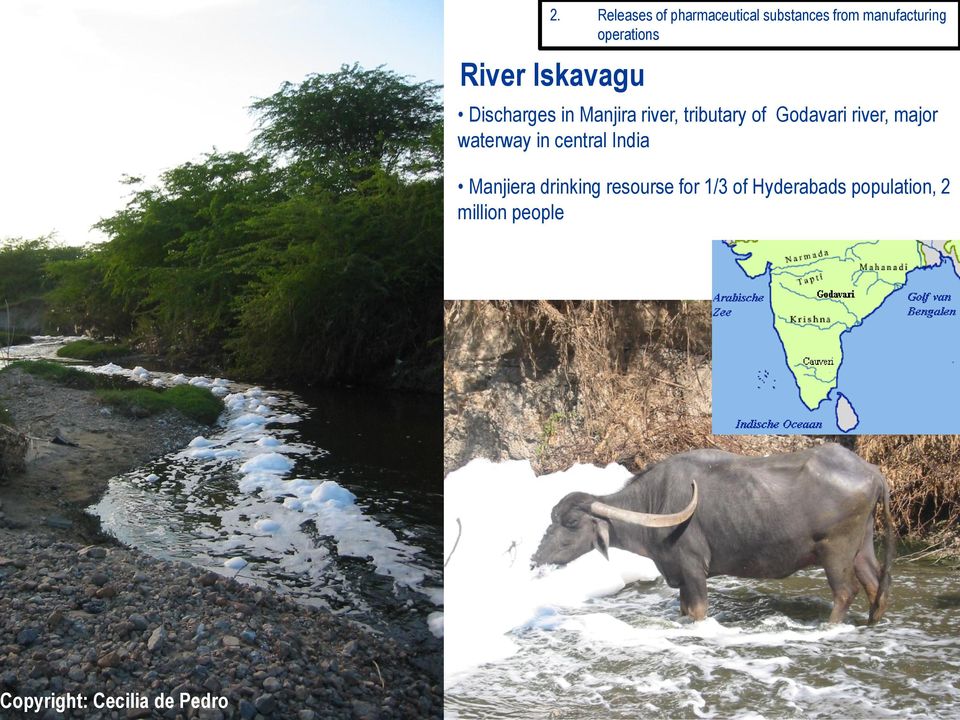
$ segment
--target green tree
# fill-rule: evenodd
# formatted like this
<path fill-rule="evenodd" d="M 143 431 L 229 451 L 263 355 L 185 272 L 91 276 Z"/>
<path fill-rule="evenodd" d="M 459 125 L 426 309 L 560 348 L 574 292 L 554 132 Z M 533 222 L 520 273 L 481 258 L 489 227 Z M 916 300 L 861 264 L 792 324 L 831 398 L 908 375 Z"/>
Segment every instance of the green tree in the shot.
<path fill-rule="evenodd" d="M 342 66 L 338 73 L 309 75 L 301 84 L 285 83 L 276 94 L 256 101 L 251 108 L 258 119 L 258 132 L 254 141 L 255 148 L 284 162 L 299 181 L 318 181 L 339 189 L 352 187 L 356 180 L 371 177 L 373 167 L 392 172 L 421 173 L 438 169 L 443 108 L 439 98 L 440 86 L 429 82 L 414 83 L 383 66 L 368 71 L 355 64 Z"/>
<path fill-rule="evenodd" d="M 102 249 L 85 249 L 77 259 L 54 261 L 46 267 L 55 286 L 46 294 L 47 307 L 47 324 L 52 331 L 70 334 L 87 332 L 98 337 L 115 336 L 129 336 L 132 326 L 132 314 L 126 311 L 109 290 L 104 278 L 105 272 Z"/>
<path fill-rule="evenodd" d="M 441 108 L 436 84 L 414 82 L 386 69 L 365 70 L 354 64 L 329 75 L 312 75 L 299 85 L 287 83 L 276 94 L 254 104 L 259 129 L 252 153 L 209 153 L 201 161 L 182 164 L 162 174 L 156 186 L 144 187 L 137 177 L 125 181 L 135 189 L 124 209 L 97 223 L 109 241 L 77 258 L 50 265 L 58 286 L 48 295 L 56 322 L 128 337 L 151 349 L 211 364 L 230 364 L 246 374 L 313 382 L 383 380 L 399 366 L 431 367 L 439 388 L 442 270 Z"/>
<path fill-rule="evenodd" d="M 276 177 L 267 158 L 254 159 L 243 153 L 212 153 L 201 162 L 184 164 L 164 173 L 158 186 L 137 191 L 125 209 L 97 224 L 111 239 L 103 248 L 104 282 L 124 311 L 137 317 L 137 328 L 142 340 L 152 340 L 168 350 L 187 350 L 199 354 L 216 353 L 232 324 L 233 300 L 246 279 L 231 260 L 236 252 L 258 238 L 251 233 L 247 222 L 282 197 L 276 189 Z"/>
<path fill-rule="evenodd" d="M 230 344 L 239 366 L 257 375 L 296 376 L 314 381 L 384 379 L 401 359 L 439 367 L 442 299 L 442 187 L 439 179 L 406 184 L 395 177 L 380 172 L 346 197 L 328 193 L 307 204 L 299 198 L 274 209 L 260 221 L 275 243 L 260 245 L 249 260 L 261 268 L 259 277 L 238 300 L 239 328 Z"/>
<path fill-rule="evenodd" d="M 55 284 L 46 270 L 47 263 L 78 257 L 81 252 L 80 248 L 55 245 L 49 235 L 29 240 L 21 238 L 8 239 L 0 242 L 0 301 L 16 302 L 21 300 L 39 298 Z"/>

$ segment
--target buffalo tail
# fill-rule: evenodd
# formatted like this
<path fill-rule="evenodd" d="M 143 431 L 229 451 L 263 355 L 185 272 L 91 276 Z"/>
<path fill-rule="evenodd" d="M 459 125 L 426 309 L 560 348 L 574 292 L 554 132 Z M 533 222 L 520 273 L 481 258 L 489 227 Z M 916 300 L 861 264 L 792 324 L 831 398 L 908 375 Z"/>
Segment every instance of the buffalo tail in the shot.
<path fill-rule="evenodd" d="M 889 487 L 886 479 L 881 476 L 882 482 L 882 496 L 877 500 L 882 503 L 882 519 L 884 527 L 884 557 L 883 564 L 880 570 L 878 591 L 869 612 L 869 622 L 874 623 L 882 617 L 889 600 L 889 590 L 891 583 L 891 569 L 896 553 L 896 538 L 893 519 L 890 509 L 890 498 Z"/>

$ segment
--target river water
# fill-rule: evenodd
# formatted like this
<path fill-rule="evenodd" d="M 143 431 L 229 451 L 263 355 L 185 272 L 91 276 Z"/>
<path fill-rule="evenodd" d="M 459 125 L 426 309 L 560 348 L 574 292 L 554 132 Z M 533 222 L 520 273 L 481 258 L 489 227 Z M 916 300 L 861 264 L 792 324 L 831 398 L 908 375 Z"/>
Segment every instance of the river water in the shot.
<path fill-rule="evenodd" d="M 228 380 L 106 365 L 88 370 L 130 377 L 157 388 L 186 383 L 209 387 L 228 407 L 216 425 L 185 448 L 111 480 L 105 496 L 87 512 L 99 518 L 103 531 L 158 558 L 185 561 L 295 596 L 301 602 L 322 606 L 379 629 L 419 636 L 427 635 L 428 619 L 442 605 L 441 533 L 442 498 L 435 481 L 441 474 L 439 400 L 415 394 L 345 390 L 305 390 L 299 393 L 235 383 Z M 65 339 L 49 338 L 11 349 L 11 358 L 51 358 Z"/>
<path fill-rule="evenodd" d="M 529 568 L 557 500 L 575 489 L 602 495 L 620 487 L 631 475 L 624 467 L 575 465 L 563 472 L 537 476 L 526 462 L 492 463 L 476 459 L 445 479 L 446 570 L 445 645 L 445 713 L 452 718 L 809 718 L 960 717 L 960 570 L 899 559 L 892 570 L 891 607 L 877 626 L 866 626 L 867 605 L 861 592 L 844 624 L 830 625 L 831 595 L 822 569 L 809 569 L 781 580 L 709 579 L 709 617 L 700 623 L 680 618 L 678 591 L 667 586 L 647 559 L 612 548 L 607 560 L 593 550 L 564 567 Z"/>
<path fill-rule="evenodd" d="M 865 600 L 858 598 L 849 624 L 825 625 L 831 606 L 823 571 L 806 571 L 779 581 L 747 581 L 730 578 L 710 579 L 712 617 L 700 623 L 679 620 L 677 593 L 662 582 L 632 584 L 614 596 L 595 599 L 580 608 L 563 610 L 543 621 L 512 633 L 519 651 L 501 662 L 488 664 L 447 686 L 445 700 L 446 715 L 459 718 L 534 717 L 567 718 L 741 717 L 746 718 L 817 717 L 827 718 L 960 717 L 960 587 L 956 570 L 905 562 L 895 567 L 892 608 L 877 626 L 865 626 Z"/>

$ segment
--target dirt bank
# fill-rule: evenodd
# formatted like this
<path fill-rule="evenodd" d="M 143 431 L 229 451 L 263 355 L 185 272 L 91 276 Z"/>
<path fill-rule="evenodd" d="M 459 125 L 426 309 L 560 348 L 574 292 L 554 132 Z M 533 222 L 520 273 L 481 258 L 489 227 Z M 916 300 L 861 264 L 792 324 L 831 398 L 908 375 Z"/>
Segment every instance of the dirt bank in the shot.
<path fill-rule="evenodd" d="M 4 524 L 14 527 L 34 528 L 44 525 L 69 533 L 86 533 L 80 512 L 103 494 L 111 477 L 136 468 L 149 460 L 186 445 L 192 438 L 202 433 L 204 428 L 173 412 L 146 418 L 130 419 L 101 404 L 92 392 L 64 387 L 16 370 L 0 373 L 0 404 L 7 409 L 13 426 L 26 440 L 26 452 L 22 469 L 13 469 L 5 480 L 0 481 L 0 495 Z"/>

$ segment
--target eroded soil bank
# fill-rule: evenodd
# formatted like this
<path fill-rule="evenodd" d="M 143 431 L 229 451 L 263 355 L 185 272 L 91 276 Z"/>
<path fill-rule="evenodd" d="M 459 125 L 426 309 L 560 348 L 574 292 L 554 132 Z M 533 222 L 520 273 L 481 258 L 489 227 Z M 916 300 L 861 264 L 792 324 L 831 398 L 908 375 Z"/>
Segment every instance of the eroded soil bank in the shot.
<path fill-rule="evenodd" d="M 145 418 L 129 418 L 100 403 L 92 392 L 60 386 L 17 370 L 0 373 L 0 403 L 7 408 L 14 428 L 26 438 L 26 451 L 22 470 L 12 472 L 7 481 L 0 481 L 0 497 L 6 525 L 16 528 L 51 527 L 82 534 L 89 532 L 80 513 L 105 491 L 110 477 L 135 468 L 149 460 L 181 447 L 203 431 L 202 427 L 173 412 Z"/>

